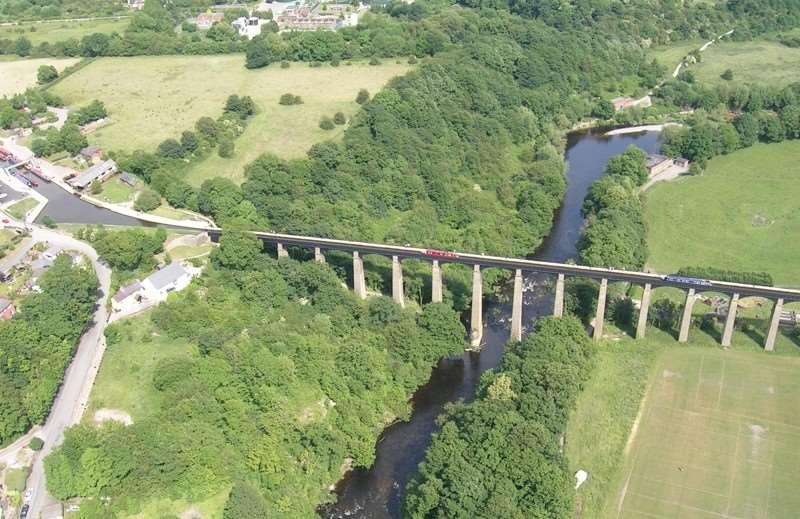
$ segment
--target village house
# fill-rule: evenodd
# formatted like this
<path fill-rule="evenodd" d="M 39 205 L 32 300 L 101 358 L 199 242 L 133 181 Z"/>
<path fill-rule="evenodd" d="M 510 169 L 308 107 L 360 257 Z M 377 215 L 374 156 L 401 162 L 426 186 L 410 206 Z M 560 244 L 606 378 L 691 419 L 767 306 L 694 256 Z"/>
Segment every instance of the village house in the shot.
<path fill-rule="evenodd" d="M 145 0 L 124 0 L 125 3 L 128 9 L 135 10 L 139 10 L 143 9 L 145 2 Z"/>
<path fill-rule="evenodd" d="M 91 167 L 82 173 L 70 179 L 66 182 L 76 189 L 83 190 L 93 182 L 97 181 L 101 182 L 117 172 L 117 165 L 113 160 L 109 159 Z"/>
<path fill-rule="evenodd" d="M 262 26 L 262 19 L 257 17 L 242 17 L 238 18 L 232 22 L 232 26 L 237 29 L 240 36 L 244 36 L 251 39 L 261 34 Z"/>
<path fill-rule="evenodd" d="M 113 313 L 111 318 L 115 320 L 139 312 L 166 300 L 170 292 L 183 290 L 188 286 L 193 278 L 200 274 L 201 270 L 178 262 L 174 262 L 169 265 L 155 272 L 142 281 L 137 280 L 130 284 L 121 288 L 112 298 L 111 304 Z"/>
<path fill-rule="evenodd" d="M 316 30 L 320 29 L 333 30 L 345 27 L 352 27 L 358 24 L 359 12 L 349 4 L 318 3 L 313 5 L 296 5 L 287 7 L 275 18 L 280 30 Z"/>
<path fill-rule="evenodd" d="M 689 161 L 684 158 L 672 158 L 657 154 L 651 154 L 646 157 L 645 165 L 648 172 L 648 176 L 651 178 L 666 172 L 681 173 L 688 171 L 689 167 Z"/>
<path fill-rule="evenodd" d="M 219 12 L 212 13 L 205 13 L 201 14 L 196 17 L 195 22 L 199 30 L 207 30 L 211 28 L 215 23 L 221 23 L 224 19 L 224 14 Z"/>
<path fill-rule="evenodd" d="M 96 144 L 92 144 L 87 146 L 80 151 L 77 160 L 81 161 L 88 164 L 98 164 L 102 159 L 102 150 L 100 146 Z"/>
<path fill-rule="evenodd" d="M 0 297 L 0 320 L 10 320 L 16 313 L 16 308 L 14 304 L 10 300 Z"/>

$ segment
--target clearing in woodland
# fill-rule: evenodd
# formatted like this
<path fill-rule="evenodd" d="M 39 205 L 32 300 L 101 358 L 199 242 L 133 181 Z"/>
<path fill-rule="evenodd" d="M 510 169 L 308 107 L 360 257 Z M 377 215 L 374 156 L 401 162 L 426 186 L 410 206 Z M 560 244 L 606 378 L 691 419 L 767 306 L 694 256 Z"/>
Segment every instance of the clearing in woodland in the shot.
<path fill-rule="evenodd" d="M 187 181 L 197 185 L 207 178 L 221 175 L 241 182 L 243 166 L 267 151 L 284 158 L 299 158 L 315 143 L 340 136 L 345 126 L 326 131 L 319 128 L 320 118 L 341 112 L 349 119 L 359 108 L 354 99 L 361 88 L 374 95 L 392 78 L 405 74 L 410 68 L 408 64 L 386 63 L 374 66 L 358 63 L 312 67 L 304 63 L 291 63 L 288 69 L 277 64 L 258 70 L 246 70 L 242 55 L 216 56 L 171 56 L 100 59 L 59 83 L 52 89 L 70 105 L 84 105 L 94 99 L 101 99 L 105 104 L 114 123 L 90 135 L 90 140 L 109 150 L 132 151 L 138 149 L 153 151 L 160 142 L 168 138 L 179 138 L 182 131 L 193 129 L 194 123 L 202 116 L 216 117 L 221 115 L 226 98 L 232 94 L 252 96 L 259 111 L 250 121 L 245 132 L 235 141 L 235 155 L 227 160 L 213 154 L 191 167 Z M 284 93 L 299 95 L 304 103 L 285 107 L 277 102 Z"/>

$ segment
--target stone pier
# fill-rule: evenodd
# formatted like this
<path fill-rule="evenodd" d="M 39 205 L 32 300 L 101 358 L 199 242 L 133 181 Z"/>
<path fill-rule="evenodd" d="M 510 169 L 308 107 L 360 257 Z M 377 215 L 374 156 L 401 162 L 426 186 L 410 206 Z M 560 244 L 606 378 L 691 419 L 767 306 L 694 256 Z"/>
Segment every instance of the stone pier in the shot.
<path fill-rule="evenodd" d="M 604 317 L 605 311 L 608 280 L 604 277 L 601 281 L 599 289 L 596 313 L 594 323 L 593 338 L 596 342 L 602 339 L 604 323 Z"/>
<path fill-rule="evenodd" d="M 277 255 L 278 259 L 283 258 L 288 258 L 289 256 L 288 252 L 284 245 L 281 243 L 277 243 Z"/>
<path fill-rule="evenodd" d="M 443 299 L 442 272 L 438 260 L 432 260 L 432 286 L 431 301 L 434 303 L 441 303 Z"/>
<path fill-rule="evenodd" d="M 483 332 L 482 307 L 482 277 L 480 265 L 474 265 L 473 276 L 472 298 L 471 317 L 471 333 L 470 340 L 473 347 L 478 348 L 481 344 Z"/>
<path fill-rule="evenodd" d="M 780 298 L 775 301 L 769 328 L 765 340 L 764 347 L 765 351 L 773 351 L 775 342 L 779 328 L 781 314 L 783 309 L 784 299 Z"/>
<path fill-rule="evenodd" d="M 642 296 L 636 331 L 636 339 L 640 339 L 645 337 L 649 309 L 651 297 L 652 287 L 650 283 L 645 284 Z"/>
<path fill-rule="evenodd" d="M 403 276 L 402 265 L 397 255 L 392 256 L 392 295 L 394 302 L 404 308 L 404 299 Z"/>
<path fill-rule="evenodd" d="M 521 269 L 516 269 L 515 273 L 512 306 L 511 331 L 510 338 L 518 342 L 521 342 L 523 329 L 522 324 L 523 300 L 523 279 Z"/>
<path fill-rule="evenodd" d="M 315 261 L 320 263 L 324 263 L 326 262 L 324 254 L 321 249 L 320 247 L 315 247 L 314 250 L 314 257 Z"/>
<path fill-rule="evenodd" d="M 353 251 L 353 279 L 354 291 L 359 298 L 366 299 L 366 286 L 365 277 L 362 259 L 357 251 Z"/>
<path fill-rule="evenodd" d="M 687 342 L 692 319 L 692 312 L 695 299 L 695 288 L 690 288 L 687 293 L 682 317 L 680 327 L 678 342 L 683 343 Z"/>
<path fill-rule="evenodd" d="M 555 289 L 555 294 L 554 309 L 553 313 L 554 317 L 563 317 L 564 307 L 564 298 L 565 278 L 565 274 L 559 273 L 557 277 Z"/>
<path fill-rule="evenodd" d="M 731 343 L 738 307 L 738 303 L 740 296 L 738 293 L 733 293 L 730 300 L 722 337 L 721 343 L 723 347 L 729 347 Z"/>

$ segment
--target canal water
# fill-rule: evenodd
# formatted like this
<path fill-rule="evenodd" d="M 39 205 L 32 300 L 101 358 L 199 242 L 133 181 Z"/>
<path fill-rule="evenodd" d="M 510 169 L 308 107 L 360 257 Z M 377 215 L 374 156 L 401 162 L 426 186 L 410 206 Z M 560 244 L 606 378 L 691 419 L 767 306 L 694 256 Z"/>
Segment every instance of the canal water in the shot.
<path fill-rule="evenodd" d="M 412 399 L 413 412 L 409 421 L 395 423 L 385 429 L 378 441 L 375 462 L 370 469 L 356 469 L 349 472 L 336 486 L 337 502 L 320 508 L 320 515 L 327 519 L 351 518 L 392 519 L 400 517 L 406 484 L 414 475 L 436 429 L 436 418 L 443 413 L 446 404 L 460 400 L 471 401 L 482 373 L 499 365 L 510 334 L 510 305 L 502 303 L 484 304 L 486 313 L 483 346 L 480 352 L 465 352 L 462 356 L 442 359 L 434 370 L 428 383 L 417 390 Z M 601 176 L 609 159 L 623 152 L 629 145 L 635 145 L 650 153 L 658 153 L 661 143 L 659 132 L 619 135 L 611 137 L 582 132 L 570 134 L 566 151 L 568 187 L 561 207 L 557 212 L 551 233 L 532 257 L 540 260 L 564 262 L 577 256 L 576 246 L 583 224 L 581 208 L 590 184 Z M 531 273 L 525 276 L 523 323 L 528 330 L 537 316 L 548 315 L 552 312 L 553 298 L 550 286 L 542 275 Z"/>
<path fill-rule="evenodd" d="M 48 199 L 48 203 L 37 219 L 37 223 L 41 223 L 44 217 L 48 216 L 58 223 L 115 225 L 120 226 L 152 226 L 154 224 L 98 207 L 83 200 L 77 195 L 71 194 L 54 183 L 49 183 L 36 179 L 39 185 L 33 189 Z"/>

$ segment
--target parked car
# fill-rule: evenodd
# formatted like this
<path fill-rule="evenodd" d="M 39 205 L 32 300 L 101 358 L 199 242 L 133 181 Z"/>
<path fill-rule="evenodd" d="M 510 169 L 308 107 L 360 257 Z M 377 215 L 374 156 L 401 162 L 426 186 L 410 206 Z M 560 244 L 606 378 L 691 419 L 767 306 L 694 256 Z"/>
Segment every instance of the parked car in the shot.
<path fill-rule="evenodd" d="M 28 504 L 24 504 L 21 509 L 20 512 L 20 519 L 26 519 L 28 515 L 29 508 L 30 508 Z"/>

